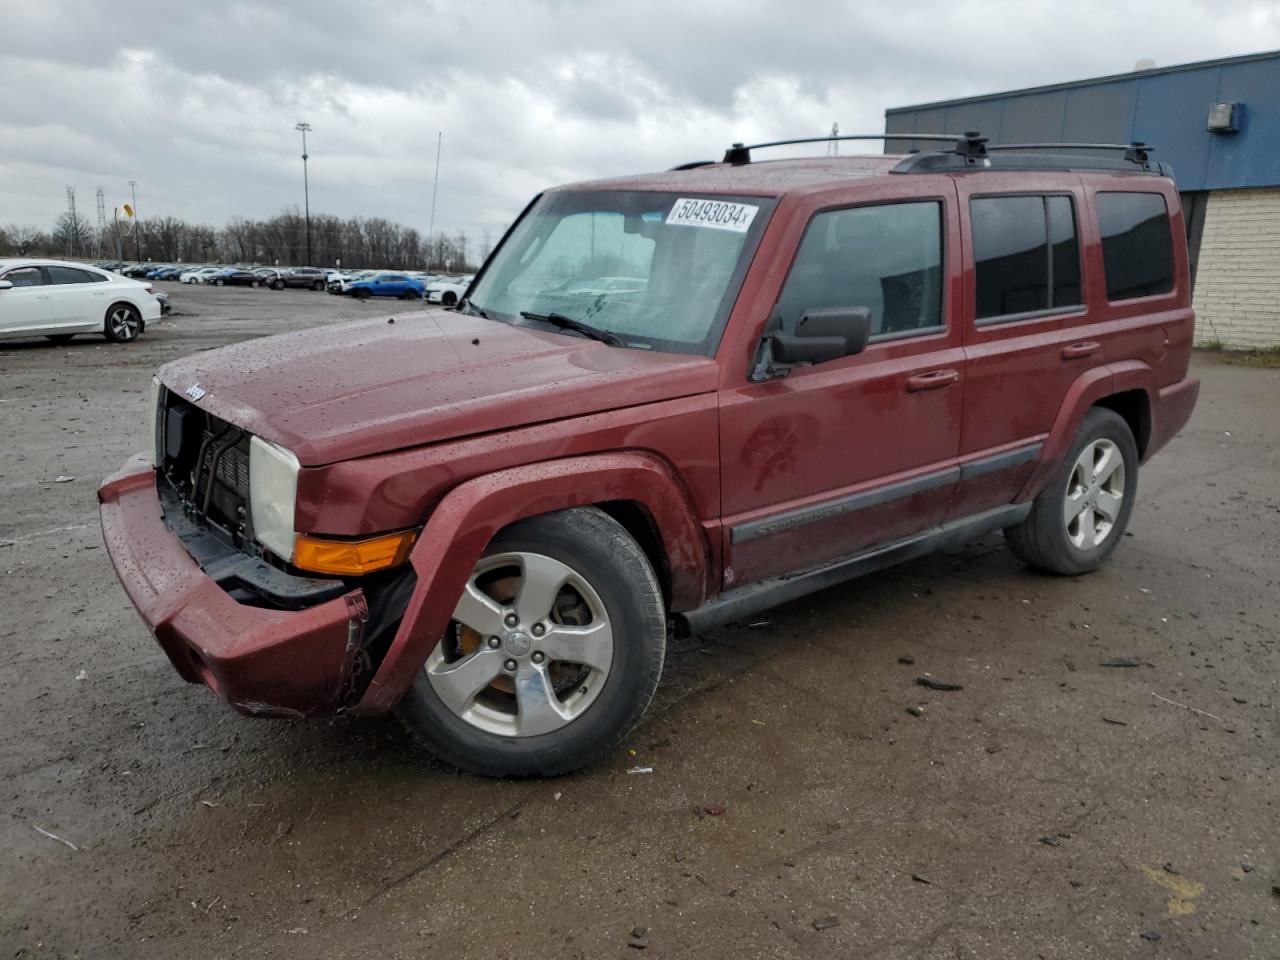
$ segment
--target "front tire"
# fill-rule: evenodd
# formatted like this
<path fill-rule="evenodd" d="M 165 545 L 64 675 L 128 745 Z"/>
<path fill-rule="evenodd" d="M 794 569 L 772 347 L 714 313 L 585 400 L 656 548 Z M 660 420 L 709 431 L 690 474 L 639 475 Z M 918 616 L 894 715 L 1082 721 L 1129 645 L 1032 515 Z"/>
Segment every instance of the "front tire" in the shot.
<path fill-rule="evenodd" d="M 454 306 L 457 302 L 457 298 L 455 294 L 451 292 L 447 292 L 443 294 L 441 301 L 444 306 L 449 307 Z"/>
<path fill-rule="evenodd" d="M 125 343 L 136 339 L 142 328 L 142 319 L 136 308 L 129 304 L 119 303 L 109 308 L 104 319 L 104 334 L 109 341 L 115 343 Z"/>
<path fill-rule="evenodd" d="M 556 776 L 582 767 L 616 748 L 641 717 L 656 689 L 665 655 L 666 613 L 656 576 L 643 551 L 622 526 L 598 509 L 577 508 L 519 521 L 494 538 L 467 582 L 449 629 L 396 709 L 399 718 L 431 752 L 461 769 L 485 776 Z"/>
<path fill-rule="evenodd" d="M 225 280 L 220 278 L 214 281 L 215 285 L 221 287 L 225 285 Z"/>
<path fill-rule="evenodd" d="M 1074 442 L 1044 490 L 1037 496 L 1027 517 L 1019 524 L 1004 530 L 1007 543 L 1016 556 L 1035 568 L 1061 575 L 1077 575 L 1094 571 L 1112 554 L 1124 534 L 1136 498 L 1139 455 L 1133 434 L 1125 420 L 1110 409 L 1095 407 L 1089 411 Z"/>

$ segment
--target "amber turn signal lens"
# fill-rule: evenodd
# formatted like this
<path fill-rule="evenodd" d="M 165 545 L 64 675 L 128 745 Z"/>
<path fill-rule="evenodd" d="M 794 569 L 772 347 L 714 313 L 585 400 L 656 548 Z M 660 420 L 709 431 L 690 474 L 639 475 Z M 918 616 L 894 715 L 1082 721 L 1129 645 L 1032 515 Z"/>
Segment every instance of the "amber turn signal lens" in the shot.
<path fill-rule="evenodd" d="M 313 572 L 346 576 L 359 576 L 394 567 L 406 561 L 416 539 L 416 531 L 410 530 L 358 541 L 334 540 L 298 535 L 295 541 L 294 566 Z"/>

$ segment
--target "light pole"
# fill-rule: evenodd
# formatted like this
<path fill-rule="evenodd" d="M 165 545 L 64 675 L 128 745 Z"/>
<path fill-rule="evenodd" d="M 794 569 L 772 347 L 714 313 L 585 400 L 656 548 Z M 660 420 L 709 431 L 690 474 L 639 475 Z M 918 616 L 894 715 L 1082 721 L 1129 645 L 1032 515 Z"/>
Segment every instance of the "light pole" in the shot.
<path fill-rule="evenodd" d="M 128 181 L 131 188 L 132 205 L 134 224 L 135 246 L 135 259 L 140 263 L 142 259 L 140 252 L 140 219 L 138 216 L 138 211 L 136 199 L 136 185 L 137 181 L 132 179 Z"/>
<path fill-rule="evenodd" d="M 309 123 L 304 121 L 296 123 L 295 127 L 302 135 L 302 158 L 304 169 L 304 201 L 306 232 L 307 258 L 306 263 L 309 267 L 312 263 L 312 254 L 309 209 L 309 186 L 307 166 L 308 157 L 306 140 L 308 132 L 312 129 Z"/>

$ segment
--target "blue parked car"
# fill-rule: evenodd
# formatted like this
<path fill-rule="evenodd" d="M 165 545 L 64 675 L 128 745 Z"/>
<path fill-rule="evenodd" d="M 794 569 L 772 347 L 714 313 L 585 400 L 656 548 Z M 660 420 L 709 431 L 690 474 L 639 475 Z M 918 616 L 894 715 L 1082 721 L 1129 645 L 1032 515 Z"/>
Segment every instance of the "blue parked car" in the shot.
<path fill-rule="evenodd" d="M 182 270 L 178 267 L 166 266 L 156 268 L 147 272 L 145 276 L 149 279 L 164 280 L 168 280 L 177 279 Z"/>
<path fill-rule="evenodd" d="M 388 297 L 395 297 L 406 300 L 421 299 L 425 296 L 425 286 L 422 280 L 399 274 L 385 274 L 354 282 L 348 288 L 348 293 L 360 299 L 366 299 L 373 296 Z"/>

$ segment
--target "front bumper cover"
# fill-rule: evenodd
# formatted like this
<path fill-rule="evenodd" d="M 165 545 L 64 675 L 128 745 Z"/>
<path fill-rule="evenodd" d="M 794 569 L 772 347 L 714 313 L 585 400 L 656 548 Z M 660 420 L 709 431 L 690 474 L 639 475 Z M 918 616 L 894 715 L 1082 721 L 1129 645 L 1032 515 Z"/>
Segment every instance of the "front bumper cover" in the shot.
<path fill-rule="evenodd" d="M 240 603 L 204 571 L 165 523 L 154 471 L 145 453 L 131 459 L 99 488 L 100 514 L 105 544 L 126 593 L 180 675 L 189 682 L 204 684 L 247 715 L 305 715 L 331 713 L 341 709 L 355 692 L 350 689 L 368 615 L 363 590 L 356 589 L 302 610 L 286 611 Z"/>

